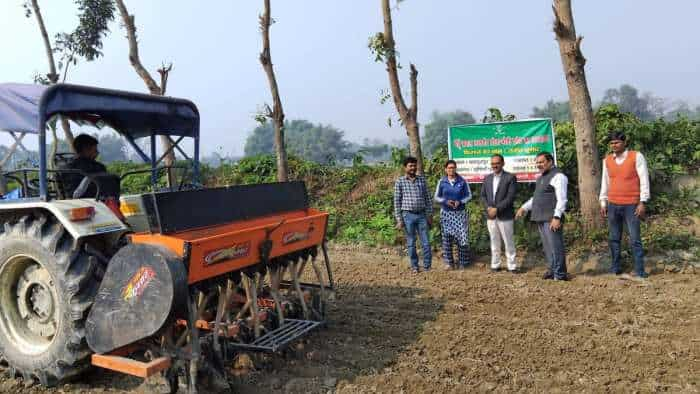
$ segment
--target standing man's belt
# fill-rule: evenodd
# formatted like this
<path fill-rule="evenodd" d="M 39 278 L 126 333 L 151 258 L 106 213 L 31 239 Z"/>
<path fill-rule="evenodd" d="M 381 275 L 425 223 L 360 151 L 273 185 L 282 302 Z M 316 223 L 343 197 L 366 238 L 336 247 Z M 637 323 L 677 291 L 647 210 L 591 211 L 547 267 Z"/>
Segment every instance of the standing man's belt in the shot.
<path fill-rule="evenodd" d="M 414 214 L 421 214 L 425 212 L 425 210 L 403 210 L 401 211 L 406 212 Z"/>

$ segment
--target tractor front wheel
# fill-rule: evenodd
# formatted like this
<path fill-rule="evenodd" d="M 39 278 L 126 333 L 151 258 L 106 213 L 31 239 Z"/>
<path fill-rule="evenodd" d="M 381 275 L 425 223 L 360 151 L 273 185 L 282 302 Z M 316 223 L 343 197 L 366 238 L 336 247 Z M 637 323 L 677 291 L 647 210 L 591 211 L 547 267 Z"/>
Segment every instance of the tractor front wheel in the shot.
<path fill-rule="evenodd" d="M 99 285 L 98 280 L 95 276 L 97 260 L 83 251 L 83 242 L 76 242 L 60 223 L 52 217 L 37 213 L 21 217 L 18 221 L 4 223 L 4 231 L 0 236 L 0 361 L 6 363 L 12 376 L 21 376 L 25 379 L 36 379 L 45 386 L 52 386 L 69 377 L 79 373 L 89 366 L 90 353 L 85 340 L 84 322 Z"/>

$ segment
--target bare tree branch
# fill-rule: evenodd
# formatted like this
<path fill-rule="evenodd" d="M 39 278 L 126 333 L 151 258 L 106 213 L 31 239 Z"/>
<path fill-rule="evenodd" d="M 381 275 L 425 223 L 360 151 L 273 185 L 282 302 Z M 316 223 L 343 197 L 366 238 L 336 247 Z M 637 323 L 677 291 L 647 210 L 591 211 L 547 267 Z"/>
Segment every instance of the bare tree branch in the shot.
<path fill-rule="evenodd" d="M 392 97 L 396 108 L 402 123 L 406 130 L 409 140 L 410 153 L 419 160 L 417 164 L 419 173 L 423 174 L 423 159 L 419 131 L 419 126 L 417 120 L 418 107 L 417 88 L 417 78 L 418 72 L 414 64 L 410 64 L 411 104 L 411 108 L 407 107 L 401 91 L 400 81 L 398 75 L 398 68 L 396 56 L 396 46 L 393 33 L 393 27 L 390 0 L 381 0 L 382 11 L 384 23 L 383 41 L 378 58 L 384 58 L 388 75 Z"/>
<path fill-rule="evenodd" d="M 157 70 L 160 75 L 161 85 L 159 86 L 155 80 L 142 64 L 139 55 L 138 43 L 134 15 L 130 15 L 125 5 L 123 0 L 115 0 L 119 12 L 127 33 L 127 38 L 129 45 L 129 60 L 136 73 L 141 77 L 150 93 L 154 95 L 165 95 L 169 73 L 172 69 L 172 63 Z M 175 164 L 176 158 L 175 153 L 172 147 L 173 141 L 167 136 L 161 135 L 161 143 L 164 152 L 168 152 L 165 158 L 165 165 L 171 167 Z M 167 172 L 168 186 L 171 187 L 176 184 L 175 174 L 170 167 Z"/>
<path fill-rule="evenodd" d="M 59 76 L 57 70 L 53 54 L 53 50 L 38 3 L 38 0 L 31 0 L 31 5 L 34 14 L 37 20 L 44 44 L 46 52 L 49 68 L 49 72 L 46 76 L 52 84 L 57 84 Z M 73 144 L 74 138 L 69 122 L 65 117 L 61 116 L 60 119 L 66 140 L 71 150 L 74 150 Z M 51 155 L 48 162 L 53 162 L 53 155 Z M 55 144 L 59 143 L 55 138 L 54 143 Z M 66 66 L 66 74 L 67 72 L 67 64 Z"/>
<path fill-rule="evenodd" d="M 162 95 L 161 89 L 156 82 L 142 64 L 139 55 L 138 44 L 135 23 L 134 24 L 135 16 L 129 14 L 123 0 L 115 0 L 117 7 L 119 10 L 124 26 L 126 30 L 129 47 L 129 60 L 132 66 L 144 82 L 151 94 L 158 95 Z"/>
<path fill-rule="evenodd" d="M 45 49 L 49 65 L 49 73 L 46 75 L 51 83 L 56 83 L 58 80 L 58 76 L 54 58 L 53 54 L 53 50 L 51 44 L 40 9 L 38 4 L 38 0 L 32 0 L 31 5 L 35 16 L 37 20 L 44 44 Z"/>
<path fill-rule="evenodd" d="M 160 85 L 161 95 L 165 95 L 167 88 L 167 83 L 169 74 L 173 67 L 172 63 L 168 64 L 167 66 L 163 63 L 161 68 L 157 70 L 160 75 L 161 84 Z"/>
<path fill-rule="evenodd" d="M 285 183 L 288 179 L 288 165 L 284 139 L 284 119 L 285 117 L 277 83 L 271 58 L 269 30 L 272 22 L 270 0 L 264 0 L 264 11 L 259 20 L 263 43 L 261 52 L 259 56 L 259 60 L 266 74 L 271 92 L 273 103 L 272 110 L 267 106 L 268 117 L 273 121 L 275 132 L 275 145 L 277 164 L 277 180 Z"/>

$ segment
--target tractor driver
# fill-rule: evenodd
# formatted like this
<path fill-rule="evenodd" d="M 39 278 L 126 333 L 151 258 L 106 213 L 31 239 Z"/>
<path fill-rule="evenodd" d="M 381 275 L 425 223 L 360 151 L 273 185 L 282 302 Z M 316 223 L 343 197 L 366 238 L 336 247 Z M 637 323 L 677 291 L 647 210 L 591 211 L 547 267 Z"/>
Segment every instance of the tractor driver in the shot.
<path fill-rule="evenodd" d="M 99 184 L 100 188 L 100 196 L 106 198 L 111 197 L 118 198 L 119 194 L 119 181 L 117 177 L 108 173 L 107 168 L 101 163 L 96 160 L 99 153 L 98 148 L 98 140 L 92 136 L 87 134 L 81 134 L 74 138 L 73 146 L 77 156 L 68 163 L 68 169 L 79 170 L 83 174 L 68 174 L 66 188 L 73 198 L 88 198 L 97 196 L 97 190 L 95 182 Z M 89 175 L 93 182 L 87 177 L 82 175 Z"/>

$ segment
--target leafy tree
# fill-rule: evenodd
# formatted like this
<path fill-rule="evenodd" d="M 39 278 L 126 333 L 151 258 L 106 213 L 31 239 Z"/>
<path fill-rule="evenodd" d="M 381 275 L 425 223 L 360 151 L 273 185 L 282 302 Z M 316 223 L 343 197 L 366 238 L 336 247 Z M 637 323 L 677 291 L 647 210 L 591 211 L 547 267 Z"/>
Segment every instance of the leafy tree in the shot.
<path fill-rule="evenodd" d="M 550 99 L 545 106 L 541 107 L 533 107 L 531 116 L 538 118 L 551 118 L 555 122 L 561 122 L 568 121 L 571 119 L 569 103 L 568 101 L 555 101 Z"/>
<path fill-rule="evenodd" d="M 621 112 L 626 112 L 634 114 L 635 116 L 644 121 L 654 120 L 663 116 L 663 100 L 654 96 L 648 92 L 640 96 L 638 90 L 629 84 L 624 84 L 617 88 L 607 89 L 602 100 L 602 104 L 616 104 Z"/>
<path fill-rule="evenodd" d="M 384 160 L 388 160 L 390 156 L 390 145 L 381 141 L 376 139 L 372 140 L 365 138 L 361 145 L 354 147 L 355 144 L 351 144 L 351 151 L 355 151 L 362 155 L 366 160 L 368 162 L 375 162 Z"/>
<path fill-rule="evenodd" d="M 449 112 L 442 112 L 434 111 L 431 115 L 430 122 L 426 124 L 423 144 L 427 154 L 432 155 L 441 146 L 447 144 L 447 128 L 452 125 L 459 125 L 475 123 L 476 121 L 471 113 L 459 110 Z"/>
<path fill-rule="evenodd" d="M 318 163 L 329 163 L 351 159 L 353 155 L 350 149 L 350 143 L 344 140 L 343 132 L 329 125 L 314 124 L 306 120 L 293 120 L 284 122 L 285 140 L 285 146 L 290 153 Z M 246 140 L 244 151 L 247 157 L 263 154 L 269 154 L 274 153 L 274 125 L 270 122 L 265 122 L 263 125 L 256 127 Z"/>
<path fill-rule="evenodd" d="M 516 116 L 513 114 L 506 114 L 504 115 L 500 109 L 495 107 L 488 109 L 486 115 L 482 119 L 482 123 L 506 122 L 515 120 Z"/>
<path fill-rule="evenodd" d="M 695 109 L 691 109 L 690 105 L 686 102 L 682 101 L 676 103 L 676 107 L 665 114 L 664 119 L 671 121 L 678 119 L 680 117 L 684 117 L 690 120 L 700 120 L 700 105 L 696 106 Z"/>

